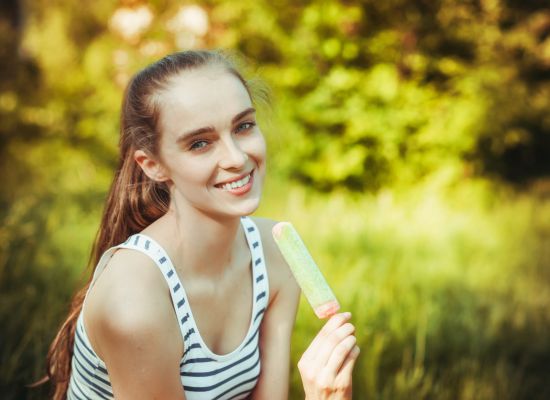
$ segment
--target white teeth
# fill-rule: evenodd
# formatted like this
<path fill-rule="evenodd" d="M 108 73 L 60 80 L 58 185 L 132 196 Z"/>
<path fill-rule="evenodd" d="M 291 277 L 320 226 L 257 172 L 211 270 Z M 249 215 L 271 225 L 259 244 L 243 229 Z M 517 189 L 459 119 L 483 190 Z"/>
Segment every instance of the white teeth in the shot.
<path fill-rule="evenodd" d="M 221 187 L 223 188 L 221 189 L 228 190 L 239 188 L 245 185 L 249 182 L 251 177 L 250 174 L 248 175 L 242 179 L 237 181 L 225 184 Z"/>

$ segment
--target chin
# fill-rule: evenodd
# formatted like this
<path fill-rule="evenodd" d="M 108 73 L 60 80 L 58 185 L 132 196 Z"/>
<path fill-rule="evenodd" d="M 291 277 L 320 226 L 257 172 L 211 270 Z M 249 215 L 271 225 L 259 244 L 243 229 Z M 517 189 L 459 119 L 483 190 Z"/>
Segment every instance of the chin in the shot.
<path fill-rule="evenodd" d="M 254 213 L 259 207 L 260 203 L 260 198 L 252 198 L 254 199 L 249 199 L 238 206 L 233 207 L 231 210 L 225 210 L 229 211 L 228 215 L 243 217 L 241 216 L 247 216 Z"/>

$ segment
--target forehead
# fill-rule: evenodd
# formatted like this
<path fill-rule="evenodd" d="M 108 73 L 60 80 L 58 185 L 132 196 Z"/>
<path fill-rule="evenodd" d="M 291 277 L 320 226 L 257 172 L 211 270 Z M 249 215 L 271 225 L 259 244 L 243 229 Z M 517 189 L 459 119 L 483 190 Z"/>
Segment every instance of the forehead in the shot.
<path fill-rule="evenodd" d="M 233 74 L 218 67 L 206 67 L 195 70 L 184 71 L 169 80 L 166 88 L 160 95 L 160 121 L 162 129 L 167 133 L 174 131 L 179 132 L 183 130 L 227 123 L 237 114 L 252 105 L 250 97 L 242 82 Z"/>

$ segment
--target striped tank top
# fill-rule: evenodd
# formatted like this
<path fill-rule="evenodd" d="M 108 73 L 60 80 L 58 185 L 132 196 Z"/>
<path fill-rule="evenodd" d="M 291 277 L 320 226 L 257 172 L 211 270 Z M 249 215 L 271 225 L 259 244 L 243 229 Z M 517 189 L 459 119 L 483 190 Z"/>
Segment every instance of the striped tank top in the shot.
<path fill-rule="evenodd" d="M 180 363 L 180 376 L 187 400 L 206 399 L 243 399 L 249 396 L 257 383 L 260 373 L 259 329 L 269 299 L 267 274 L 259 231 L 253 221 L 247 217 L 242 217 L 241 221 L 252 256 L 252 279 L 253 291 L 251 320 L 247 334 L 241 344 L 233 352 L 223 355 L 214 354 L 205 344 L 196 325 L 185 291 L 166 252 L 154 240 L 143 234 L 136 234 L 129 237 L 124 243 L 109 249 L 102 255 L 92 279 L 92 285 L 116 250 L 121 248 L 132 249 L 142 252 L 152 258 L 162 273 L 168 285 L 184 343 L 184 353 Z M 67 395 L 68 400 L 93 399 L 114 399 L 106 364 L 96 355 L 86 334 L 82 311 L 77 320 L 70 382 Z"/>

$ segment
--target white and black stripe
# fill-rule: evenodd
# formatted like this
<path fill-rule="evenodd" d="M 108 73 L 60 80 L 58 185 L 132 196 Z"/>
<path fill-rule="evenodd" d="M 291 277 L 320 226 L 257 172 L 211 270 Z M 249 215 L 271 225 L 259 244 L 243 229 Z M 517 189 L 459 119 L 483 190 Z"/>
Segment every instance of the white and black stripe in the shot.
<path fill-rule="evenodd" d="M 153 259 L 167 281 L 175 311 L 179 321 L 185 349 L 180 365 L 180 377 L 188 400 L 203 399 L 214 399 L 218 400 L 241 399 L 248 397 L 254 388 L 260 375 L 261 367 L 259 345 L 259 332 L 262 319 L 268 304 L 269 288 L 260 234 L 254 222 L 248 216 L 241 219 L 252 257 L 252 273 L 253 295 L 252 315 L 249 329 L 240 346 L 229 354 L 218 355 L 210 351 L 202 339 L 194 319 L 183 287 L 166 252 L 153 239 L 141 234 L 134 235 L 128 238 L 125 243 L 107 250 L 101 258 L 93 278 L 93 283 L 117 248 L 129 248 L 143 252 Z M 68 393 L 68 400 L 101 399 L 112 399 L 113 395 L 106 366 L 93 350 L 85 331 L 81 314 L 77 320 L 71 378 Z"/>

